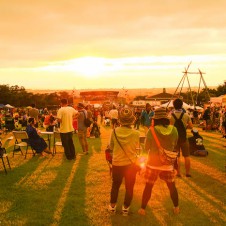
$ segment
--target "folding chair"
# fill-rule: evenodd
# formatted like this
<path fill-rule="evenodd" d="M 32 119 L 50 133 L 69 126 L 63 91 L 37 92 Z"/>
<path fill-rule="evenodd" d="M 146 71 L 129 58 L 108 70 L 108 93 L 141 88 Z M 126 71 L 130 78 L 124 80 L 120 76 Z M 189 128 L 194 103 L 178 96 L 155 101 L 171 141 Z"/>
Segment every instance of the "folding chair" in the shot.
<path fill-rule="evenodd" d="M 62 140 L 61 142 L 60 132 L 55 131 L 53 134 L 54 138 L 53 151 L 53 155 L 57 154 L 56 153 L 56 146 L 62 146 Z"/>
<path fill-rule="evenodd" d="M 28 153 L 28 151 L 29 145 L 31 148 L 33 156 L 35 155 L 35 151 L 33 149 L 30 145 L 29 143 L 28 140 L 29 139 L 28 135 L 26 131 L 12 131 L 13 133 L 13 135 L 15 139 L 14 147 L 13 152 L 13 157 L 15 153 L 15 152 L 20 151 L 23 156 L 22 147 L 26 147 L 25 160 Z"/>
<path fill-rule="evenodd" d="M 7 174 L 6 166 L 4 161 L 4 157 L 7 161 L 9 169 L 11 169 L 11 168 L 7 153 L 6 152 L 6 146 L 8 146 L 9 141 L 13 139 L 13 137 L 8 137 L 3 146 L 1 140 L 0 141 L 0 157 L 2 161 L 5 172 Z"/>

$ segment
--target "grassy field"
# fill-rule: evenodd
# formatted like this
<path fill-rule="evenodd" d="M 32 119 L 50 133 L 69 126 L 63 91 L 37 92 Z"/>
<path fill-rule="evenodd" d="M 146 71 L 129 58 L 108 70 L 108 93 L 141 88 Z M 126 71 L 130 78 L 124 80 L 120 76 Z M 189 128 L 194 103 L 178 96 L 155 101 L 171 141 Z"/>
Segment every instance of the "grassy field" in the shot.
<path fill-rule="evenodd" d="M 178 189 L 181 212 L 178 216 L 172 213 L 172 205 L 167 188 L 163 181 L 158 180 L 153 189 L 153 194 L 148 206 L 146 216 L 141 216 L 136 213 L 140 205 L 144 182 L 142 174 L 138 175 L 134 191 L 134 197 L 131 208 L 131 214 L 127 217 L 123 217 L 120 212 L 124 194 L 124 186 L 121 187 L 118 202 L 118 207 L 116 215 L 112 216 L 106 211 L 109 201 L 109 197 L 111 185 L 111 179 L 105 157 L 104 151 L 108 142 L 111 129 L 108 127 L 101 127 L 101 139 L 89 139 L 89 143 L 90 151 L 89 155 L 82 156 L 78 154 L 82 152 L 76 134 L 74 137 L 77 155 L 77 159 L 72 161 L 66 160 L 61 147 L 57 147 L 57 155 L 44 157 L 28 155 L 26 160 L 22 155 L 16 155 L 12 157 L 13 140 L 10 142 L 8 152 L 12 169 L 6 176 L 0 163 L 0 226 L 17 225 L 62 225 L 91 226 L 113 225 L 117 226 L 126 225 L 142 226 L 169 225 L 206 225 L 204 226 L 213 225 L 226 225 L 225 191 L 226 177 L 225 166 L 226 156 L 225 151 L 226 139 L 221 138 L 221 134 L 217 132 L 210 132 L 200 131 L 204 138 L 204 143 L 209 152 L 209 156 L 205 158 L 191 157 L 192 168 L 191 173 L 193 178 L 186 178 L 184 175 L 184 166 L 182 160 L 182 178 L 176 179 L 176 184 Z"/>

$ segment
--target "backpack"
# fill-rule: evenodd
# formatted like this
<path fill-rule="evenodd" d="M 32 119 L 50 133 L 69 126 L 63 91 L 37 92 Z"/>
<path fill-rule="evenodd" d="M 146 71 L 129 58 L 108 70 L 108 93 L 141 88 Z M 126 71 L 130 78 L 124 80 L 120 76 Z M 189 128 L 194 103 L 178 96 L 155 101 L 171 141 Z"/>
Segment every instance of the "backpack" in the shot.
<path fill-rule="evenodd" d="M 89 126 L 93 123 L 92 122 L 88 117 L 87 119 L 86 115 L 84 111 L 82 111 L 84 115 L 84 125 L 87 127 L 91 127 Z"/>
<path fill-rule="evenodd" d="M 178 139 L 178 143 L 184 143 L 186 140 L 186 129 L 182 121 L 182 118 L 184 114 L 183 111 L 178 119 L 174 113 L 171 115 L 174 117 L 175 121 L 174 125 L 177 129 L 179 138 Z"/>

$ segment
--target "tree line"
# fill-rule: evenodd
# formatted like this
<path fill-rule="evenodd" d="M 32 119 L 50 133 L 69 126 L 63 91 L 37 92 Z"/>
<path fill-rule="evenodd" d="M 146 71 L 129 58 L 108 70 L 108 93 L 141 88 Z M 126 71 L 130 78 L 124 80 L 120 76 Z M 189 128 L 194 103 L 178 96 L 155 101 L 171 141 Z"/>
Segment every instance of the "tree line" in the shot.
<path fill-rule="evenodd" d="M 47 93 L 41 94 L 36 94 L 29 92 L 27 92 L 25 88 L 22 85 L 21 87 L 17 85 L 12 86 L 6 85 L 0 85 L 0 104 L 8 104 L 12 105 L 16 107 L 25 107 L 29 106 L 33 103 L 35 104 L 37 108 L 44 108 L 49 106 L 58 105 L 59 105 L 61 99 L 66 97 L 69 101 L 69 103 L 73 103 L 73 96 L 69 94 L 70 93 L 64 91 L 60 92 Z"/>
<path fill-rule="evenodd" d="M 71 104 L 73 103 L 73 94 L 64 91 L 58 92 L 40 94 L 36 94 L 29 92 L 22 86 L 21 87 L 17 85 L 12 86 L 6 85 L 0 85 L 0 104 L 8 104 L 12 105 L 16 107 L 24 107 L 29 106 L 33 103 L 35 103 L 37 108 L 43 108 L 55 105 L 59 105 L 60 99 L 64 98 L 68 99 Z M 196 101 L 196 105 L 200 105 L 200 106 L 209 101 L 209 97 L 215 97 L 226 94 L 226 85 L 222 84 L 215 89 L 203 89 L 198 93 L 194 91 L 190 92 L 180 93 L 184 101 L 189 104 L 193 104 L 192 99 Z M 134 100 L 145 100 L 145 96 L 137 96 Z"/>

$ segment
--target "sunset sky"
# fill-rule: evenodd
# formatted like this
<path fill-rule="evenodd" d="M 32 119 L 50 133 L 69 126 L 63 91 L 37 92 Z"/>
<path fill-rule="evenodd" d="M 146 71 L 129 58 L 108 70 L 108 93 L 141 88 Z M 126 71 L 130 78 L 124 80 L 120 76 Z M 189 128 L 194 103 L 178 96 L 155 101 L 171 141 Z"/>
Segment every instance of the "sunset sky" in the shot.
<path fill-rule="evenodd" d="M 176 87 L 179 83 L 188 64 L 192 61 L 189 71 L 194 72 L 202 71 L 207 86 L 215 86 L 222 85 L 226 77 L 226 0 L 101 0 L 0 0 L 0 84 L 16 85 L 23 86 L 27 89 L 80 89 L 91 88 L 95 89 L 102 88 L 141 88 Z M 191 86 L 198 86 L 199 74 L 189 75 Z"/>

